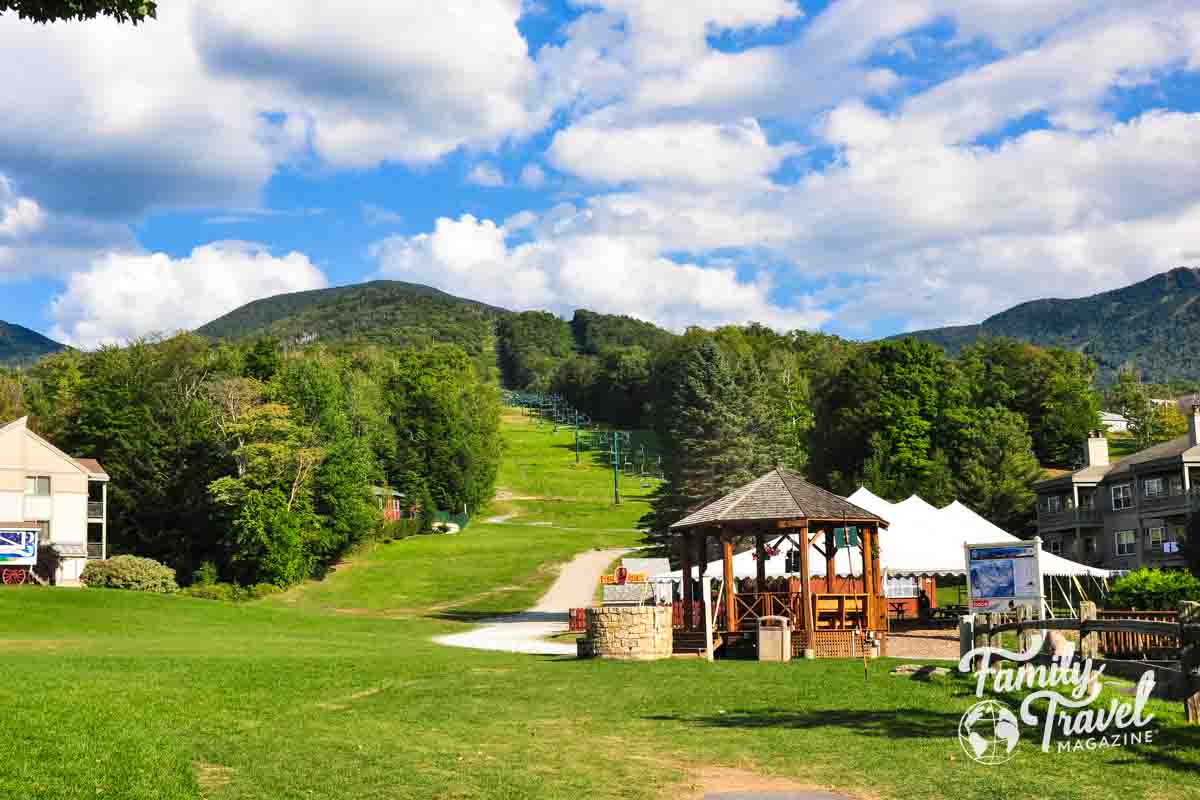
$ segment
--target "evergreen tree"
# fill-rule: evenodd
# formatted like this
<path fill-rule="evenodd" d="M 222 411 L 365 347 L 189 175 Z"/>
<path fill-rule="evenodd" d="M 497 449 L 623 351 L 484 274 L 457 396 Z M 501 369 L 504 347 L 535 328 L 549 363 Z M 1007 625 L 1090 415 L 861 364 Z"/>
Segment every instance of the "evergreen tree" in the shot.
<path fill-rule="evenodd" d="M 669 542 L 669 526 L 700 505 L 746 483 L 770 466 L 761 450 L 754 446 L 752 417 L 747 412 L 747 397 L 735 380 L 734 373 L 722 351 L 710 337 L 692 335 L 670 349 L 657 364 L 654 379 L 659 391 L 653 420 L 661 449 L 665 479 L 652 501 L 652 511 L 641 521 L 648 529 L 647 542 L 665 552 Z"/>

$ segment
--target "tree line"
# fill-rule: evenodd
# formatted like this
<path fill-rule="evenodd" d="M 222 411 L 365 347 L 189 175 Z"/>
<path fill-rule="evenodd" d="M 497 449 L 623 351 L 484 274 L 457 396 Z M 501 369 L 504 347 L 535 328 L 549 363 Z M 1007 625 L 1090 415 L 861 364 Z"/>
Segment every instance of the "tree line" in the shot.
<path fill-rule="evenodd" d="M 230 582 L 287 586 L 323 571 L 351 547 L 381 530 L 381 512 L 373 487 L 386 484 L 398 489 L 419 512 L 416 525 L 428 525 L 433 509 L 473 510 L 491 497 L 499 453 L 499 394 L 461 349 L 448 345 L 397 351 L 373 347 L 334 353 L 319 347 L 285 352 L 273 338 L 228 345 L 188 333 L 162 340 L 143 340 L 91 352 L 65 351 L 45 358 L 24 372 L 0 372 L 0 421 L 28 414 L 32 429 L 69 453 L 98 458 L 110 474 L 109 523 L 111 551 L 152 557 L 174 567 L 185 581 L 205 564 Z"/>
<path fill-rule="evenodd" d="M 510 317 L 498 332 L 503 371 L 512 387 L 558 392 L 591 417 L 622 426 L 654 429 L 658 437 L 666 479 L 647 521 L 657 537 L 688 509 L 746 481 L 778 463 L 800 471 L 816 483 L 846 495 L 862 484 L 886 499 L 900 500 L 915 492 L 936 505 L 958 499 L 1007 529 L 1022 533 L 1034 522 L 1034 484 L 1048 468 L 1079 467 L 1084 437 L 1099 426 L 1100 396 L 1094 388 L 1095 366 L 1084 354 L 1059 348 L 1042 348 L 1004 338 L 983 339 L 950 358 L 938 346 L 912 339 L 860 343 L 825 334 L 796 331 L 782 334 L 757 324 L 688 331 L 682 336 L 636 328 L 616 317 L 599 320 L 629 334 L 605 339 L 600 347 L 586 349 L 577 332 L 580 326 L 543 313 Z"/>

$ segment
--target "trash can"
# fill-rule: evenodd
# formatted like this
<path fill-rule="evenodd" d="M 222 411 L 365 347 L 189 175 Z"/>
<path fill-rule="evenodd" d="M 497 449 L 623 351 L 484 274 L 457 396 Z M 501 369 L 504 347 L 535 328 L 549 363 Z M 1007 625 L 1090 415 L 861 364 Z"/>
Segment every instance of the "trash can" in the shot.
<path fill-rule="evenodd" d="M 780 616 L 765 616 L 758 619 L 758 661 L 790 661 L 792 657 L 790 620 L 786 617 Z"/>

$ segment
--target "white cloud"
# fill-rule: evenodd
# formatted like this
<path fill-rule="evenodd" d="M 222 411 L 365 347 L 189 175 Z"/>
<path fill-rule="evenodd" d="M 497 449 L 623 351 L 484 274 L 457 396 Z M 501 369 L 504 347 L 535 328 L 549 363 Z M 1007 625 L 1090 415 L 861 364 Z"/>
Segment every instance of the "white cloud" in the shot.
<path fill-rule="evenodd" d="M 755 119 L 746 119 L 734 124 L 670 123 L 624 128 L 586 120 L 556 134 L 548 154 L 556 167 L 594 181 L 616 183 L 628 181 L 673 183 L 714 187 L 731 185 L 760 186 L 766 182 L 768 174 L 779 167 L 785 158 L 800 151 L 796 145 L 772 146 Z"/>
<path fill-rule="evenodd" d="M 50 311 L 55 323 L 51 336 L 76 346 L 93 347 L 156 332 L 169 332 L 197 327 L 252 300 L 277 294 L 325 287 L 327 278 L 302 253 L 292 252 L 279 258 L 253 243 L 226 241 L 195 247 L 187 257 L 176 259 L 162 253 L 151 254 L 111 252 L 95 259 L 87 270 L 69 275 L 64 291 L 52 301 Z"/>
<path fill-rule="evenodd" d="M 265 93 L 261 105 L 271 102 L 284 111 L 303 114 L 311 125 L 311 143 L 322 158 L 338 166 L 367 167 L 386 161 L 420 164 L 432 162 L 460 146 L 488 146 L 537 129 L 547 117 L 535 97 L 535 69 L 516 24 L 522 12 L 519 0 L 474 0 L 468 7 L 452 3 L 400 3 L 389 0 L 365 0 L 349 14 L 341 4 L 316 0 L 293 0 L 283 12 L 276 4 L 247 5 L 236 0 L 220 0 L 197 6 L 194 16 L 197 49 L 208 68 L 254 85 Z"/>
<path fill-rule="evenodd" d="M 472 168 L 467 177 L 468 182 L 487 187 L 501 187 L 505 185 L 505 180 L 503 175 L 495 165 L 488 163 L 479 163 Z"/>
<path fill-rule="evenodd" d="M 520 174 L 519 181 L 522 186 L 529 189 L 536 189 L 540 188 L 545 184 L 546 176 L 544 171 L 538 164 L 527 164 L 523 168 Z"/>
<path fill-rule="evenodd" d="M 403 221 L 403 215 L 390 209 L 369 203 L 363 203 L 360 207 L 360 211 L 365 222 L 369 225 L 389 225 L 398 224 Z"/>
<path fill-rule="evenodd" d="M 563 234 L 512 245 L 507 241 L 508 229 L 466 214 L 457 220 L 439 218 L 433 232 L 410 237 L 394 236 L 375 243 L 370 250 L 383 276 L 433 284 L 449 292 L 514 309 L 547 308 L 563 313 L 579 307 L 637 316 L 676 329 L 689 325 L 757 321 L 780 328 L 811 327 L 824 321 L 827 314 L 808 305 L 792 308 L 777 305 L 770 299 L 771 283 L 764 277 L 743 281 L 732 266 L 713 267 L 673 261 L 662 256 L 657 242 L 653 238 L 596 234 L 571 224 L 569 211 L 563 209 L 557 222 Z"/>
<path fill-rule="evenodd" d="M 0 239 L 12 239 L 38 231 L 45 225 L 45 217 L 39 205 L 30 198 L 17 195 L 3 175 L 0 175 Z"/>

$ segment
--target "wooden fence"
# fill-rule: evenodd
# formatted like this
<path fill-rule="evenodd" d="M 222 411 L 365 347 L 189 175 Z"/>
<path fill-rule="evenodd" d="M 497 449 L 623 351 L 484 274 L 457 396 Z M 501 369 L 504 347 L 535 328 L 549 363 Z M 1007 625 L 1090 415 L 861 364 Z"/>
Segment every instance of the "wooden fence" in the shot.
<path fill-rule="evenodd" d="M 1024 620 L 1009 622 L 993 623 L 983 615 L 977 617 L 974 628 L 975 642 L 990 642 L 992 638 L 1006 632 L 1020 633 L 1044 630 L 1075 631 L 1080 635 L 1080 656 L 1087 657 L 1097 648 L 1099 637 L 1115 637 L 1115 642 L 1133 641 L 1132 647 L 1144 647 L 1146 642 L 1171 641 L 1176 643 L 1184 677 L 1191 683 L 1184 702 L 1187 719 L 1193 724 L 1200 724 L 1200 604 L 1191 603 L 1192 610 L 1186 615 L 1180 615 L 1173 621 L 1121 618 Z M 1121 637 L 1148 637 L 1140 640 Z"/>
<path fill-rule="evenodd" d="M 1099 651 L 1112 658 L 1135 659 L 1178 660 L 1182 642 L 1178 634 L 1170 635 L 1146 633 L 1133 630 L 1117 630 L 1098 633 L 1097 647 Z M 1128 609 L 1106 609 L 1097 611 L 1098 620 L 1138 620 L 1178 624 L 1178 611 L 1144 611 Z"/>

